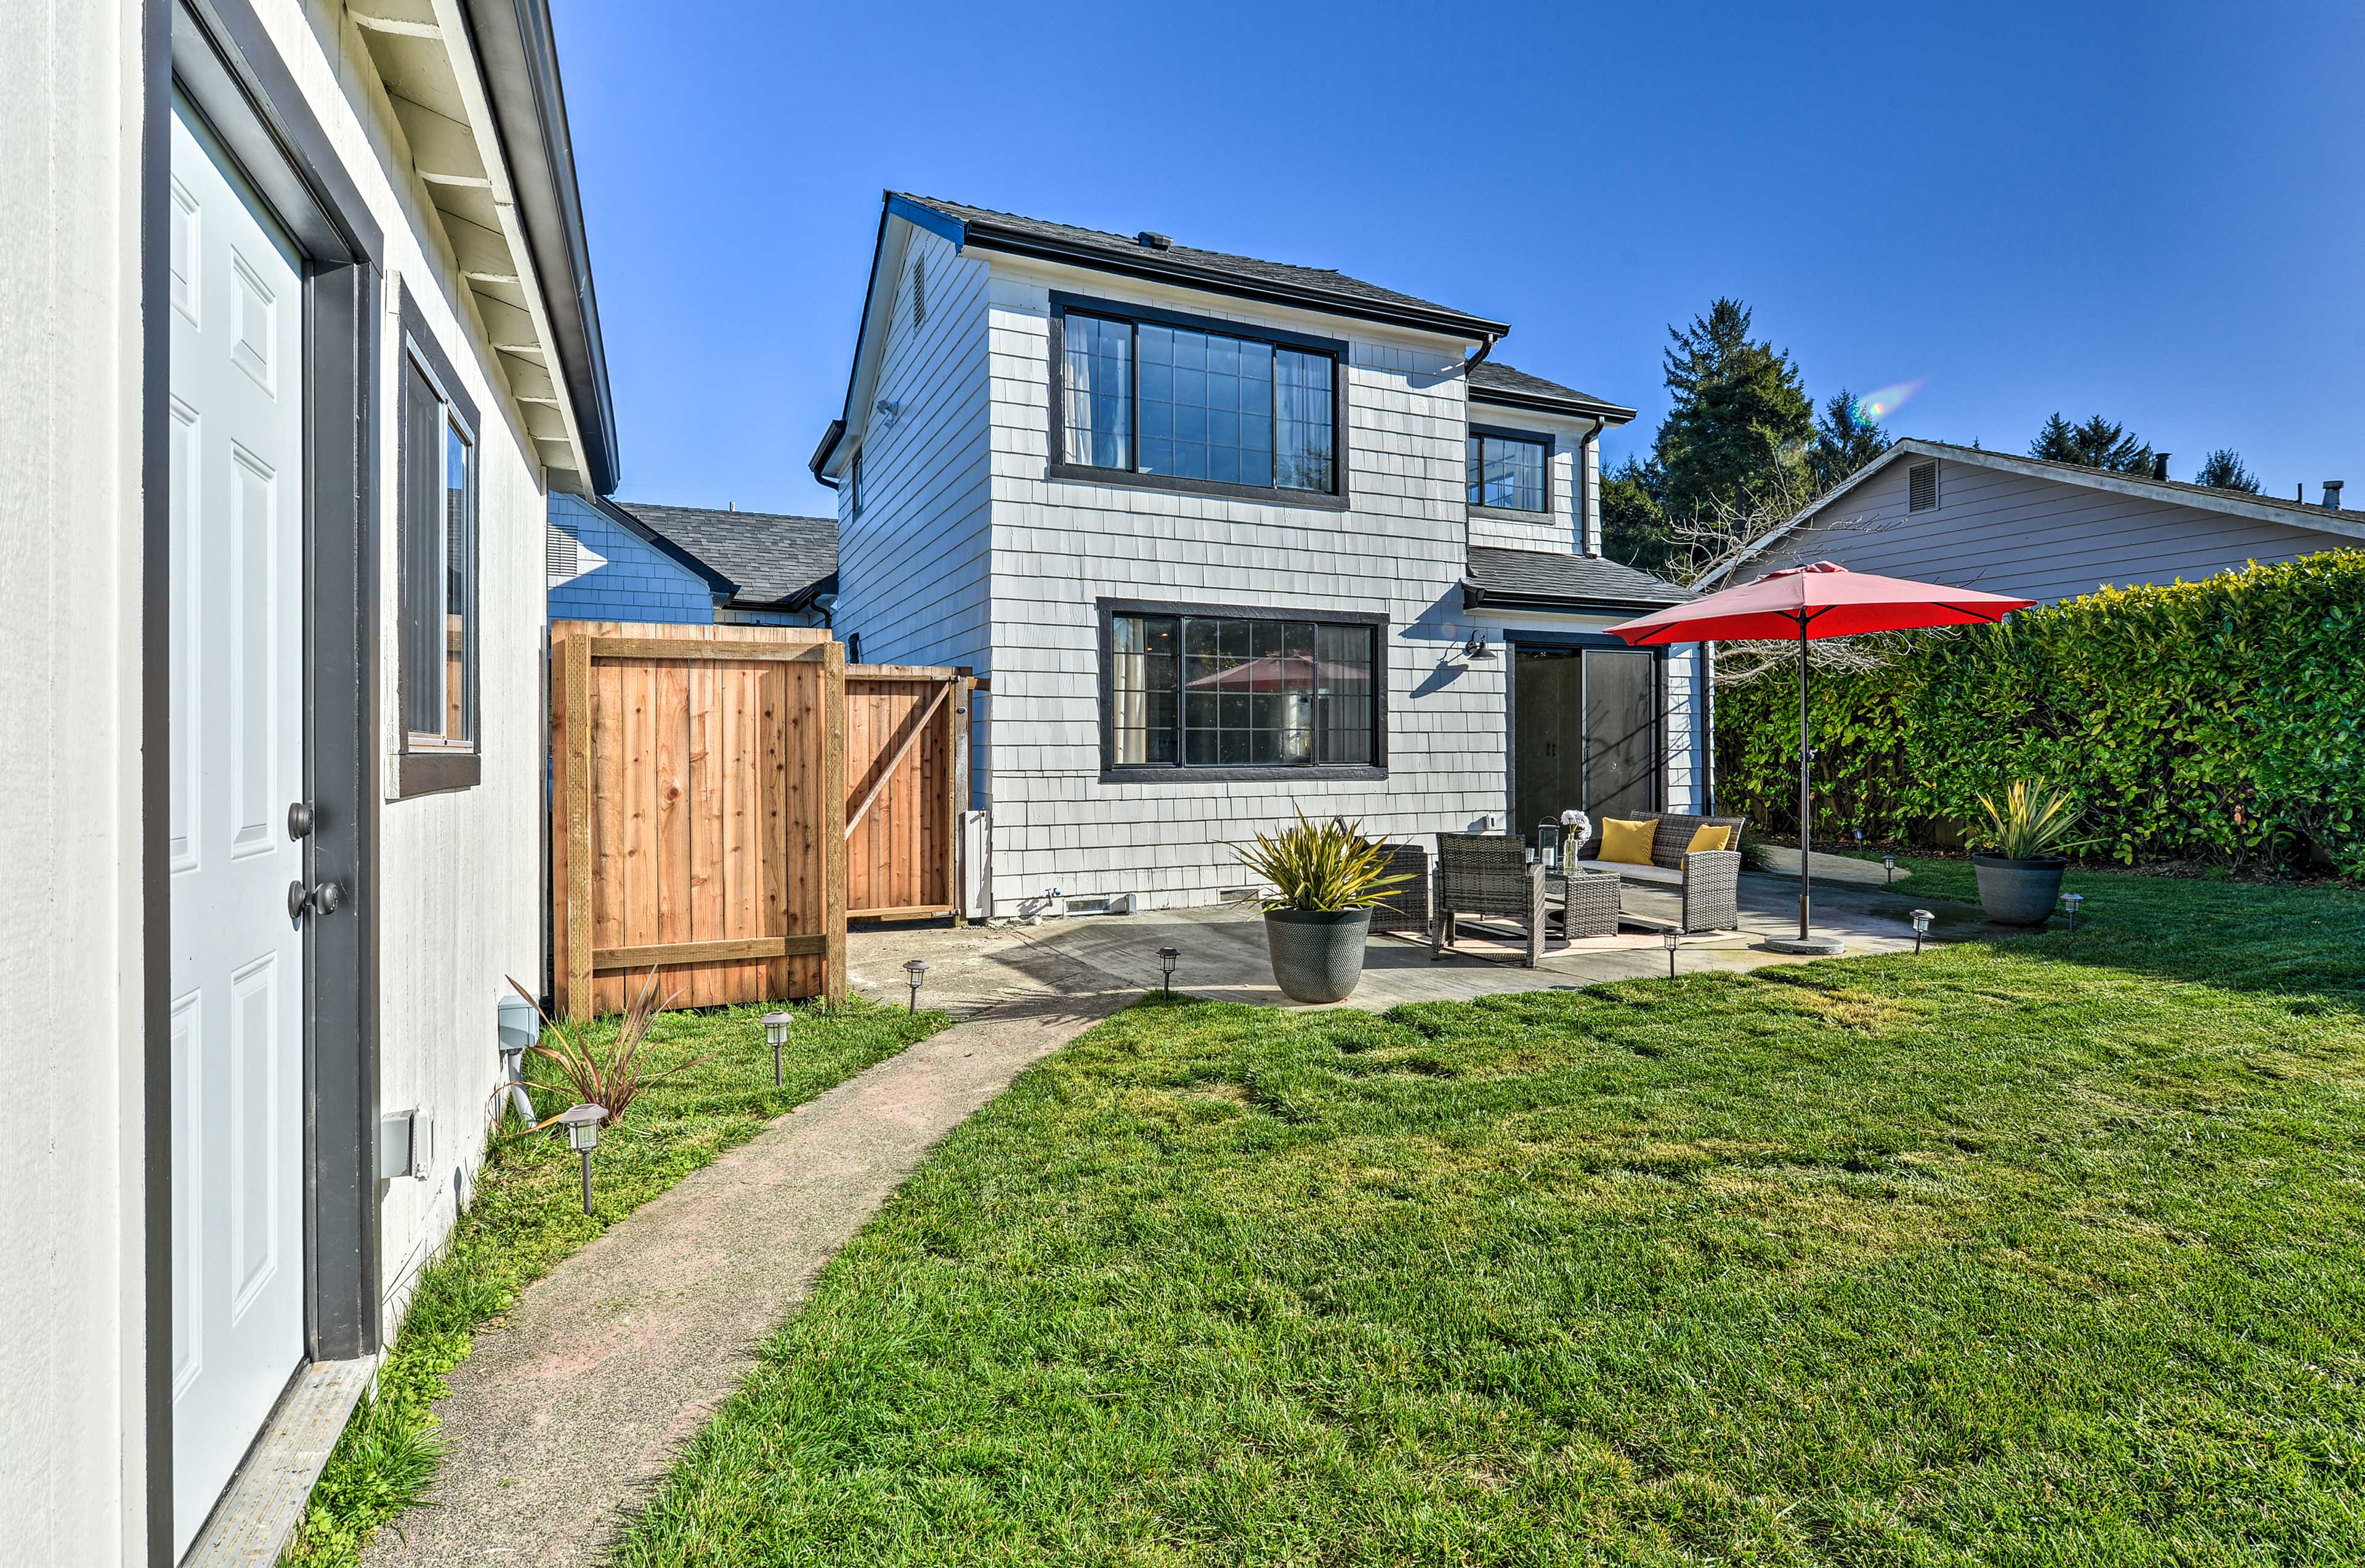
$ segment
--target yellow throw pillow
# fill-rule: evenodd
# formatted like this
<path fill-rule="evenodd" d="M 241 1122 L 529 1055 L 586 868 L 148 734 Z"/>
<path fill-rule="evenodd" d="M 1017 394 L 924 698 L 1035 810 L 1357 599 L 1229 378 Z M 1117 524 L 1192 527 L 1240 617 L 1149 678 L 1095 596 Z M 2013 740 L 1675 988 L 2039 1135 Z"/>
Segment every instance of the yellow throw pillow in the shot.
<path fill-rule="evenodd" d="M 1729 848 L 1732 828 L 1728 825 L 1709 824 L 1701 826 L 1695 834 L 1687 847 L 1686 853 L 1725 850 Z"/>
<path fill-rule="evenodd" d="M 1656 819 L 1634 820 L 1603 819 L 1599 861 L 1648 866 L 1653 864 L 1652 850 L 1657 824 Z"/>

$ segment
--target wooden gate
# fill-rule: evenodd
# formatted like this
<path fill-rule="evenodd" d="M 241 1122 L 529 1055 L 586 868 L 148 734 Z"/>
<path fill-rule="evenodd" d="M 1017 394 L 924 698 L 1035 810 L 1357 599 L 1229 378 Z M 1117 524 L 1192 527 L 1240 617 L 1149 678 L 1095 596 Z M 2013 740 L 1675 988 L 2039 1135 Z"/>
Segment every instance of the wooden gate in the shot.
<path fill-rule="evenodd" d="M 851 666 L 846 669 L 845 717 L 848 798 L 846 815 L 847 918 L 854 919 L 918 919 L 958 914 L 958 812 L 968 798 L 968 718 L 974 685 L 966 671 L 925 666 Z"/>
<path fill-rule="evenodd" d="M 843 647 L 823 631 L 797 628 L 555 622 L 552 632 L 554 986 L 560 1015 L 576 1019 L 621 1010 L 652 967 L 677 1007 L 845 995 L 846 918 L 915 918 L 957 913 L 958 809 L 967 795 L 967 718 L 973 684 L 962 671 L 919 666 L 846 666 Z"/>

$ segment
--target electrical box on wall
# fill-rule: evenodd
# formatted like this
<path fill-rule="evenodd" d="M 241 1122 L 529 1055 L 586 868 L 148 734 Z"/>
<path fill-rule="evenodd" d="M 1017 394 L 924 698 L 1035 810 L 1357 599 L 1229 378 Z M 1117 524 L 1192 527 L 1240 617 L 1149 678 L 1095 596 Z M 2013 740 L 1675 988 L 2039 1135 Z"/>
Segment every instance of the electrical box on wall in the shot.
<path fill-rule="evenodd" d="M 378 1143 L 378 1176 L 383 1181 L 407 1176 L 423 1181 L 430 1175 L 433 1154 L 433 1123 L 432 1114 L 420 1108 L 381 1115 Z"/>

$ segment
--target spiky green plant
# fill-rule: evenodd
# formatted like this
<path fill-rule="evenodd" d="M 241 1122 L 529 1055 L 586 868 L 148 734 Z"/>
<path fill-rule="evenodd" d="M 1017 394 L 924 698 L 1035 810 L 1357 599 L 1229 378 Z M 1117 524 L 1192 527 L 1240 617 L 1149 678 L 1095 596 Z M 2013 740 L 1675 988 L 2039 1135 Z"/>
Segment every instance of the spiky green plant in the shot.
<path fill-rule="evenodd" d="M 1978 798 L 1988 817 L 1988 826 L 1975 834 L 1974 840 L 1998 857 L 2012 859 L 2050 858 L 2078 846 L 2069 839 L 2083 814 L 2068 792 L 2054 786 L 2023 779 L 2011 783 L 2001 805 L 1984 793 Z"/>
<path fill-rule="evenodd" d="M 1230 845 L 1240 862 L 1274 890 L 1260 898 L 1267 910 L 1335 912 L 1367 908 L 1382 901 L 1388 890 L 1411 879 L 1408 874 L 1390 874 L 1384 854 L 1387 842 L 1365 837 L 1359 823 L 1349 824 L 1336 818 L 1319 826 L 1310 823 L 1300 808 L 1296 823 L 1273 835 L 1257 834 L 1254 845 Z"/>

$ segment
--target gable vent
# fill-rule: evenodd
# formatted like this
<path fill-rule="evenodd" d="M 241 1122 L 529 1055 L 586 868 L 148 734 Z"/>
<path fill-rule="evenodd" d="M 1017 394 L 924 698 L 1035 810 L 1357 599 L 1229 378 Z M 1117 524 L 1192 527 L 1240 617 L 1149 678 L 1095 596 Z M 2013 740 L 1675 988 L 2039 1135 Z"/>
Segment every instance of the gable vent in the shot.
<path fill-rule="evenodd" d="M 921 256 L 914 261 L 912 303 L 913 324 L 915 329 L 925 324 L 926 313 L 926 284 L 925 256 Z"/>
<path fill-rule="evenodd" d="M 1935 460 L 1911 465 L 1909 470 L 1909 511 L 1934 510 L 1938 504 L 1938 465 Z"/>

